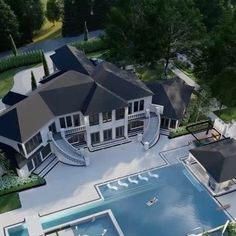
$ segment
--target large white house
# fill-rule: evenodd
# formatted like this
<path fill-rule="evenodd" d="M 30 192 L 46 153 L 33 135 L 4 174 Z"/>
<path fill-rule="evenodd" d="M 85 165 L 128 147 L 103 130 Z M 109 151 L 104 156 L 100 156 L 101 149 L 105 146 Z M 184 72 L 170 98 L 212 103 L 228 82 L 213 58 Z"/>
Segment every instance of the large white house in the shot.
<path fill-rule="evenodd" d="M 91 151 L 95 151 L 101 149 L 130 142 L 130 136 L 136 135 L 141 143 L 148 149 L 158 141 L 160 129 L 160 116 L 163 112 L 163 106 L 152 104 L 153 92 L 133 74 L 120 69 L 111 63 L 105 62 L 95 65 L 81 52 L 72 47 L 64 46 L 56 51 L 51 57 L 54 63 L 55 73 L 42 80 L 39 87 L 0 115 L 0 140 L 1 146 L 6 152 L 8 157 L 16 168 L 17 172 L 19 176 L 27 176 L 51 156 L 68 165 L 86 166 L 90 164 L 86 154 Z"/>

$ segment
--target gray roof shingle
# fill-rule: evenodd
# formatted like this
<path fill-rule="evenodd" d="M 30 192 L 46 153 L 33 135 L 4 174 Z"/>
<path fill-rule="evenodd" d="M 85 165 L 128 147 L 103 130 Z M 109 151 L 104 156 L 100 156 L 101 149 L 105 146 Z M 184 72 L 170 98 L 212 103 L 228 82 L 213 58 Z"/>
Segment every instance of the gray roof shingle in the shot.
<path fill-rule="evenodd" d="M 146 84 L 149 89 L 154 93 L 153 99 L 153 103 L 158 104 L 164 106 L 163 116 L 174 119 L 178 120 L 183 118 L 184 116 L 185 111 L 190 101 L 192 93 L 194 89 L 195 88 L 186 84 L 180 79 L 176 77 L 176 78 L 165 80 L 158 82 L 147 82 Z"/>
<path fill-rule="evenodd" d="M 219 183 L 236 178 L 236 140 L 232 139 L 226 139 L 224 140 L 223 140 L 190 150 L 190 152 L 201 164 L 207 171 L 215 181 Z"/>

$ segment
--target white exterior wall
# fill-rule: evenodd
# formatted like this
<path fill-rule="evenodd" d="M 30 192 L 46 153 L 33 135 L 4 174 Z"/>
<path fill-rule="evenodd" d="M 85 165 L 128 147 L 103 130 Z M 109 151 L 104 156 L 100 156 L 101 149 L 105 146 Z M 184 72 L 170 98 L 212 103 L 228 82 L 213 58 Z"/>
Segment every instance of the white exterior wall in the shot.
<path fill-rule="evenodd" d="M 214 126 L 213 127 L 223 135 L 226 137 L 230 137 L 231 138 L 236 139 L 236 121 L 232 121 L 232 122 L 228 124 L 221 120 L 222 119 L 217 118 L 214 122 Z"/>

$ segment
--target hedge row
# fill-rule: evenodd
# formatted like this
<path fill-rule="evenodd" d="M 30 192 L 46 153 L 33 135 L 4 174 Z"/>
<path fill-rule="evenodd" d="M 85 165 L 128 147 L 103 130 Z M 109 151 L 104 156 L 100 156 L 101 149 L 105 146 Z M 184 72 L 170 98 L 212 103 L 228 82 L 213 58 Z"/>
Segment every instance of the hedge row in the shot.
<path fill-rule="evenodd" d="M 12 55 L 7 57 L 0 60 L 0 73 L 8 70 L 11 69 L 19 67 L 26 66 L 33 64 L 40 63 L 42 62 L 42 53 L 39 49 L 38 51 L 31 51 L 17 54 L 16 56 Z"/>
<path fill-rule="evenodd" d="M 103 40 L 99 38 L 95 39 L 93 39 L 86 41 L 74 42 L 70 44 L 70 45 L 75 47 L 80 50 L 82 50 L 86 53 L 90 53 L 100 51 L 107 49 L 107 47 Z"/>

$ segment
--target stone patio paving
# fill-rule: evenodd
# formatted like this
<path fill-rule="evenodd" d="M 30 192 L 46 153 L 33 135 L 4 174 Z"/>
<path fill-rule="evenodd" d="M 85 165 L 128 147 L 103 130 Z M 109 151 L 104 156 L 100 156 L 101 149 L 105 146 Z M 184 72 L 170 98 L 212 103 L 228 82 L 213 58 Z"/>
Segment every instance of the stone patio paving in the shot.
<path fill-rule="evenodd" d="M 42 215 L 46 214 L 97 199 L 99 198 L 98 194 L 95 189 L 94 185 L 106 181 L 120 177 L 160 166 L 167 165 L 166 161 L 161 157 L 160 152 L 164 152 L 168 150 L 183 147 L 181 152 L 186 153 L 189 147 L 188 145 L 189 141 L 194 139 L 191 135 L 188 135 L 173 139 L 170 139 L 166 136 L 161 136 L 159 142 L 151 149 L 145 152 L 142 145 L 136 141 L 136 138 L 130 143 L 99 151 L 88 154 L 91 159 L 91 165 L 88 167 L 76 167 L 65 165 L 61 163 L 57 164 L 46 177 L 47 185 L 20 193 L 20 197 L 22 204 L 22 208 L 17 210 L 0 215 L 0 225 L 1 227 L 22 221 L 26 217 L 34 216 L 38 214 Z M 175 152 L 172 152 L 172 157 L 176 159 Z M 167 160 L 171 160 L 171 155 L 169 155 Z"/>

